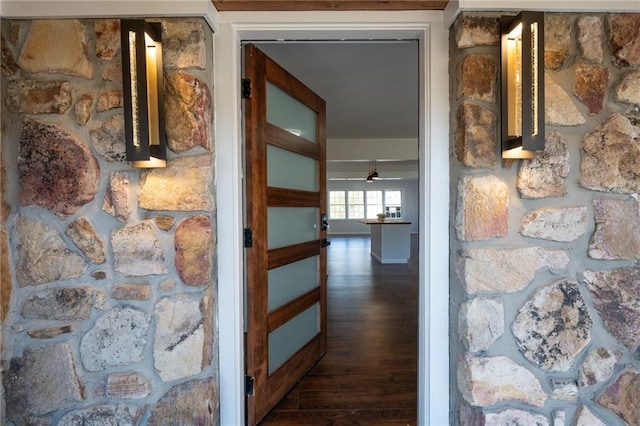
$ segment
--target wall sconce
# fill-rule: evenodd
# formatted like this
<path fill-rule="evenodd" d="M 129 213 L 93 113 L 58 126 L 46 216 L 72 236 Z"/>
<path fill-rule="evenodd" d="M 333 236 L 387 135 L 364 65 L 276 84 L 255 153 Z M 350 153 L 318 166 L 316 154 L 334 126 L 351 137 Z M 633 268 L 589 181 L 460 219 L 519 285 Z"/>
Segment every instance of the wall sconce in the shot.
<path fill-rule="evenodd" d="M 516 159 L 533 158 L 536 150 L 544 150 L 545 140 L 544 100 L 544 12 L 534 12 L 524 11 L 514 17 L 502 15 L 501 22 L 501 100 L 502 140 L 502 158 Z"/>
<path fill-rule="evenodd" d="M 121 20 L 121 46 L 125 120 L 126 160 L 132 162 L 132 166 L 141 168 L 166 167 L 167 145 L 164 124 L 163 93 L 163 80 L 161 27 L 160 23 L 149 23 L 143 20 Z"/>

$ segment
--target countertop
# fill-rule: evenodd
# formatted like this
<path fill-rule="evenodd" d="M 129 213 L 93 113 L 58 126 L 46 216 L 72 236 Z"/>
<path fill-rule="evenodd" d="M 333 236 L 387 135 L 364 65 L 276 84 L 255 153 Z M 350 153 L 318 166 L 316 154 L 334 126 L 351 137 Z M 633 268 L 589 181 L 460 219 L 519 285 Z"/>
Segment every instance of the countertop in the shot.
<path fill-rule="evenodd" d="M 410 222 L 397 219 L 386 219 L 382 221 L 380 221 L 376 219 L 364 219 L 358 221 L 360 222 L 367 225 L 382 225 L 403 224 L 407 225 L 412 223 Z"/>

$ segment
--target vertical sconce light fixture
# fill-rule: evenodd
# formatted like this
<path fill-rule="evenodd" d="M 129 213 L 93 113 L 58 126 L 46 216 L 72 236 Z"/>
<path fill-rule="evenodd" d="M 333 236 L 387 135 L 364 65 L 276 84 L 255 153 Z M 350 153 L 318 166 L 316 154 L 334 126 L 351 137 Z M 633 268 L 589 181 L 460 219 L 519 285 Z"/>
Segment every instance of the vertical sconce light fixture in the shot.
<path fill-rule="evenodd" d="M 163 93 L 162 45 L 161 36 L 161 23 L 149 23 L 143 20 L 121 20 L 121 45 L 125 123 L 126 155 L 127 161 L 132 161 L 132 166 L 142 168 L 165 167 L 167 146 L 164 124 Z"/>
<path fill-rule="evenodd" d="M 545 141 L 544 99 L 544 12 L 534 12 L 524 11 L 514 17 L 502 15 L 501 22 L 501 87 L 502 157 L 512 159 L 533 158 L 536 151 L 544 149 Z"/>

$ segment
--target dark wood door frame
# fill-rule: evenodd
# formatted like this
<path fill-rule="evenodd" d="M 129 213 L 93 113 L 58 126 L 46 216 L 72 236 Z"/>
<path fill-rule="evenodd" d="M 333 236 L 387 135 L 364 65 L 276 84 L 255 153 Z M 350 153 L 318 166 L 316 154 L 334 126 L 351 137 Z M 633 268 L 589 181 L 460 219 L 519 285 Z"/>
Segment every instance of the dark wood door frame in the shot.
<path fill-rule="evenodd" d="M 247 313 L 246 348 L 246 374 L 253 379 L 254 386 L 253 393 L 247 396 L 248 425 L 255 425 L 286 393 L 326 351 L 326 249 L 323 243 L 326 239 L 326 229 L 321 226 L 321 216 L 326 210 L 326 175 L 325 134 L 326 106 L 323 100 L 252 44 L 244 45 L 245 75 L 250 92 L 245 101 L 245 147 L 246 192 L 245 201 L 246 227 L 252 232 L 252 246 L 246 249 Z M 277 248 L 268 248 L 268 207 L 311 207 L 317 210 L 316 225 L 317 239 Z M 317 191 L 270 187 L 267 178 L 268 157 L 267 148 L 268 144 L 317 161 Z M 318 256 L 317 287 L 270 311 L 268 305 L 269 270 L 316 256 Z M 307 140 L 275 125 L 267 122 L 266 88 L 268 81 L 316 113 L 316 128 L 315 141 Z M 269 334 L 315 305 L 319 306 L 318 333 L 274 371 L 269 365 Z"/>

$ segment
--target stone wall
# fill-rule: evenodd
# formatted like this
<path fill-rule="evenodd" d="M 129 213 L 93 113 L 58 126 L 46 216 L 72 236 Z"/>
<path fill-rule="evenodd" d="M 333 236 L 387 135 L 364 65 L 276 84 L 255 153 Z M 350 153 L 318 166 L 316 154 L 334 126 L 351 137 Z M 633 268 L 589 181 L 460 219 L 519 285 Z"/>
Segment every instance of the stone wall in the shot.
<path fill-rule="evenodd" d="M 2 222 L 0 237 L 2 352 L 2 424 L 56 425 L 218 424 L 219 412 L 216 326 L 215 321 L 215 229 L 212 89 L 213 77 L 212 32 L 203 19 L 162 19 L 166 126 L 170 151 L 167 169 L 135 170 L 124 159 L 123 106 L 119 19 L 71 20 L 3 20 L 2 25 Z"/>
<path fill-rule="evenodd" d="M 638 351 L 640 340 L 640 206 L 636 195 L 640 192 L 640 14 L 546 13 L 545 21 L 546 149 L 531 160 L 505 161 L 500 160 L 499 13 L 469 13 L 459 16 L 450 34 L 451 122 L 452 217 L 451 352 L 452 404 L 454 423 L 464 425 L 502 424 L 605 425 L 640 424 L 640 365 Z"/>

